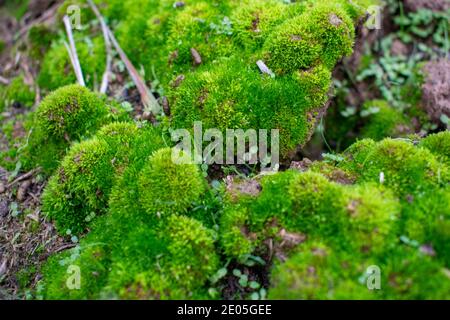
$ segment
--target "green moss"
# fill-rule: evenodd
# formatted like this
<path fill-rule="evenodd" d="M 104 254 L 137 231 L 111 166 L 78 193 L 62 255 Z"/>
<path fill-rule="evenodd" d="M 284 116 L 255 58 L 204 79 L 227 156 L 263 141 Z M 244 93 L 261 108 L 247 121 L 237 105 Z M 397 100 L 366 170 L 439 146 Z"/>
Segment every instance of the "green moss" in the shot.
<path fill-rule="evenodd" d="M 424 139 L 420 140 L 419 146 L 427 149 L 440 161 L 445 164 L 450 168 L 450 131 L 444 131 L 439 133 L 430 135 Z"/>
<path fill-rule="evenodd" d="M 23 76 L 19 76 L 14 78 L 8 86 L 2 90 L 0 90 L 0 111 L 1 113 L 4 109 L 14 105 L 26 107 L 31 107 L 34 103 L 35 99 L 35 95 L 34 88 L 32 88 L 27 84 L 25 82 Z"/>
<path fill-rule="evenodd" d="M 206 188 L 204 179 L 198 166 L 193 164 L 176 164 L 172 159 L 172 148 L 166 148 L 157 151 L 149 160 L 142 170 L 139 175 L 139 185 L 140 201 L 145 211 L 152 215 L 162 216 L 173 213 L 181 213 L 185 212 L 195 204 L 200 199 Z"/>
<path fill-rule="evenodd" d="M 218 258 L 215 252 L 212 231 L 208 230 L 197 221 L 184 216 L 170 216 L 163 225 L 153 228 L 143 225 L 133 230 L 120 248 L 120 254 L 115 254 L 108 283 L 105 289 L 110 295 L 130 299 L 175 299 L 179 298 L 192 299 L 197 297 L 202 287 L 218 267 Z"/>
<path fill-rule="evenodd" d="M 315 300 L 348 298 L 357 299 L 376 299 L 379 294 L 376 290 L 372 291 L 368 290 L 364 283 L 358 283 L 358 276 L 363 273 L 363 270 L 359 270 L 358 266 L 361 262 L 354 258 L 341 252 L 335 250 L 323 243 L 317 241 L 313 241 L 300 246 L 299 252 L 290 257 L 286 262 L 277 264 L 273 269 L 271 275 L 271 286 L 269 289 L 269 299 L 315 299 Z"/>
<path fill-rule="evenodd" d="M 344 55 L 349 55 L 352 51 L 354 32 L 353 23 L 346 13 L 340 6 L 333 4 L 319 4 L 304 14 L 289 20 L 280 25 L 277 30 L 270 35 L 264 46 L 270 67 L 278 74 L 290 73 L 299 69 L 307 69 L 322 61 L 328 68 L 333 68 L 335 63 Z"/>
<path fill-rule="evenodd" d="M 256 246 L 254 243 L 255 238 L 251 235 L 248 229 L 250 215 L 246 206 L 229 206 L 221 216 L 220 225 L 220 244 L 225 254 L 230 257 L 234 257 L 239 261 L 245 260 L 247 256 L 254 252 Z"/>
<path fill-rule="evenodd" d="M 448 298 L 449 287 L 447 275 L 441 265 L 432 258 L 422 254 L 415 248 L 398 247 L 385 256 L 368 260 L 359 260 L 345 253 L 333 250 L 322 243 L 313 241 L 300 247 L 299 251 L 285 262 L 277 264 L 272 271 L 272 282 L 269 294 L 269 299 L 444 299 Z M 380 271 L 380 289 L 369 290 L 367 285 L 371 282 L 368 271 L 369 266 L 378 266 Z"/>
<path fill-rule="evenodd" d="M 120 241 L 105 243 L 103 238 L 109 236 L 109 231 L 99 229 L 82 241 L 78 248 L 53 257 L 45 264 L 43 275 L 44 279 L 42 296 L 47 299 L 91 299 L 106 298 L 139 299 L 193 299 L 206 296 L 203 287 L 218 267 L 218 258 L 214 246 L 214 235 L 212 231 L 204 227 L 199 221 L 183 216 L 171 216 L 162 224 L 144 224 L 134 225 L 128 232 L 122 229 Z M 80 267 L 81 273 L 81 285 L 79 290 L 69 290 L 66 284 L 71 275 L 67 273 L 67 268 L 72 265 Z M 103 220 L 109 220 L 109 216 L 103 216 Z"/>
<path fill-rule="evenodd" d="M 417 246 L 422 246 L 429 247 L 437 259 L 441 261 L 448 267 L 450 266 L 449 244 L 450 234 L 450 194 L 448 188 L 429 191 L 422 195 L 410 199 L 409 203 L 404 205 L 402 215 L 402 219 L 400 222 L 401 234 L 405 237 L 404 241 Z"/>
<path fill-rule="evenodd" d="M 30 167 L 41 166 L 47 174 L 52 172 L 57 166 L 59 161 L 64 155 L 71 142 L 78 141 L 91 136 L 103 125 L 113 121 L 127 119 L 127 115 L 116 104 L 108 102 L 104 97 L 101 97 L 85 88 L 77 85 L 70 85 L 59 89 L 53 92 L 43 99 L 36 111 L 32 120 L 27 123 L 26 129 L 31 130 L 31 134 L 21 156 L 21 160 L 25 167 Z"/>
<path fill-rule="evenodd" d="M 62 161 L 56 173 L 50 180 L 42 196 L 42 211 L 55 221 L 58 228 L 64 234 L 68 228 L 74 234 L 84 231 L 85 229 L 96 216 L 106 212 L 110 191 L 115 180 L 116 174 L 120 174 L 127 165 L 130 145 L 137 132 L 137 127 L 131 123 L 113 123 L 102 128 L 95 138 L 73 145 Z"/>
<path fill-rule="evenodd" d="M 49 90 L 54 90 L 60 87 L 76 83 L 77 81 L 66 47 L 62 43 L 54 42 L 42 61 L 41 69 L 38 78 L 38 83 L 40 87 Z M 95 85 L 99 86 L 105 67 L 105 56 L 103 39 L 100 36 L 91 40 L 83 39 L 78 39 L 76 44 L 77 52 L 81 67 L 85 83 L 90 88 L 94 88 Z"/>
<path fill-rule="evenodd" d="M 92 299 L 99 298 L 99 292 L 106 282 L 110 263 L 110 257 L 105 244 L 91 242 L 93 243 L 85 243 L 72 249 L 50 257 L 43 267 L 42 271 L 43 281 L 40 282 L 38 293 L 38 298 L 56 300 L 66 299 Z M 75 279 L 79 273 L 79 286 L 77 289 L 77 280 Z"/>
<path fill-rule="evenodd" d="M 370 139 L 362 139 L 353 144 L 343 153 L 344 159 L 339 165 L 339 167 L 351 172 L 358 174 L 362 174 L 363 167 L 365 160 L 370 152 L 372 151 L 376 144 L 374 140 Z"/>
<path fill-rule="evenodd" d="M 370 138 L 376 140 L 381 140 L 387 137 L 399 137 L 405 134 L 404 130 L 408 128 L 407 119 L 397 110 L 392 107 L 385 101 L 376 100 L 374 101 L 370 101 L 365 103 L 362 109 L 362 113 L 366 116 L 367 119 L 361 133 L 361 137 L 366 138 Z"/>
<path fill-rule="evenodd" d="M 239 7 L 234 10 L 230 19 L 232 23 L 235 36 L 241 45 L 250 50 L 261 47 L 268 36 L 273 30 L 272 29 L 284 21 L 287 17 L 288 10 L 281 2 L 272 0 L 268 1 L 263 1 L 259 0 L 255 1 L 250 1 L 242 1 Z"/>
<path fill-rule="evenodd" d="M 381 266 L 382 276 L 382 286 L 384 286 L 385 299 L 427 300 L 448 299 L 450 290 L 450 283 L 448 279 L 448 269 L 445 269 L 441 264 L 431 257 L 414 248 L 400 248 L 390 254 L 388 260 Z"/>
<path fill-rule="evenodd" d="M 361 174 L 361 180 L 368 181 L 379 182 L 383 177 L 380 178 L 381 172 L 384 177 L 384 184 L 392 189 L 403 198 L 409 195 L 419 194 L 431 188 L 436 188 L 443 184 L 448 183 L 448 169 L 437 161 L 435 157 L 428 150 L 414 147 L 412 143 L 400 140 L 385 139 L 374 146 L 373 149 L 361 163 L 362 167 Z"/>
<path fill-rule="evenodd" d="M 345 250 L 354 251 L 364 255 L 371 255 L 385 251 L 390 246 L 394 245 L 396 240 L 395 233 L 396 235 L 395 225 L 400 216 L 401 209 L 399 203 L 390 190 L 386 189 L 381 189 L 374 185 L 363 184 L 355 187 L 351 187 L 347 188 L 346 202 L 344 216 L 341 218 L 339 230 L 345 240 L 345 243 L 337 243 Z"/>

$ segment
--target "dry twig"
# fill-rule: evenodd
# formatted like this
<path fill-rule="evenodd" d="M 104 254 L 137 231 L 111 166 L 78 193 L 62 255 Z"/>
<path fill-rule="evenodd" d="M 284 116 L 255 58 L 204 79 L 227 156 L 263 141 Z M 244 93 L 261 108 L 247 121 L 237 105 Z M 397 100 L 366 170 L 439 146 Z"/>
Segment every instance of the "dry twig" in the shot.
<path fill-rule="evenodd" d="M 102 79 L 100 90 L 101 93 L 106 93 L 108 85 L 109 80 L 109 76 L 111 72 L 112 56 L 112 50 L 108 32 L 108 28 L 105 21 L 103 17 L 100 13 L 96 5 L 91 1 L 93 0 L 88 0 L 89 5 L 95 14 L 101 25 L 103 35 L 105 43 L 106 55 L 106 68 L 104 73 Z"/>
<path fill-rule="evenodd" d="M 85 86 L 85 84 L 81 67 L 78 57 L 76 49 L 75 42 L 73 36 L 71 24 L 68 15 L 64 16 L 63 21 L 65 26 L 69 41 L 70 47 L 65 43 L 67 49 L 77 78 L 78 83 L 82 86 Z"/>

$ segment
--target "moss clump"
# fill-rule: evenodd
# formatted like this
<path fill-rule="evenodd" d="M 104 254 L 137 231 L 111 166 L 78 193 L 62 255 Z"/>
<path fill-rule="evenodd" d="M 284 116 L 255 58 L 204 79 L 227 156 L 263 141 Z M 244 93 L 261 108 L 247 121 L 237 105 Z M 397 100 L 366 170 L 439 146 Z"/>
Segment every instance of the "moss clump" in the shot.
<path fill-rule="evenodd" d="M 365 103 L 362 109 L 362 115 L 366 116 L 367 122 L 362 129 L 361 136 L 364 138 L 370 138 L 376 140 L 381 140 L 387 137 L 400 137 L 409 131 L 406 118 L 397 110 L 392 107 L 385 101 L 376 100 L 374 101 L 370 101 Z"/>
<path fill-rule="evenodd" d="M 37 292 L 37 297 L 44 299 L 61 300 L 74 299 L 74 300 L 99 298 L 99 292 L 106 282 L 110 264 L 110 256 L 106 244 L 85 241 L 82 244 L 74 248 L 59 254 L 53 255 L 45 264 L 42 269 L 42 273 L 44 281 L 40 281 Z M 79 277 L 77 280 L 77 272 L 79 272 Z"/>
<path fill-rule="evenodd" d="M 40 87 L 49 90 L 54 90 L 60 87 L 73 84 L 77 82 L 75 74 L 66 48 L 63 43 L 54 42 L 46 54 L 42 62 L 41 69 L 38 78 L 38 83 Z M 90 88 L 94 88 L 94 85 L 99 85 L 102 76 L 105 69 L 105 56 L 103 39 L 100 37 L 89 41 L 85 40 L 77 41 L 77 52 L 86 85 Z"/>
<path fill-rule="evenodd" d="M 421 253 L 414 248 L 399 247 L 393 250 L 386 256 L 374 257 L 369 260 L 359 260 L 344 252 L 335 250 L 317 241 L 314 241 L 300 246 L 299 252 L 295 254 L 284 263 L 278 263 L 272 271 L 272 282 L 269 292 L 269 299 L 432 299 L 448 299 L 449 282 L 444 269 L 432 258 Z M 371 266 L 379 266 L 380 274 L 380 288 L 376 290 L 369 290 L 368 285 L 372 283 L 369 271 Z"/>
<path fill-rule="evenodd" d="M 195 299 L 205 295 L 206 290 L 202 288 L 218 267 L 218 257 L 215 251 L 213 233 L 196 220 L 183 216 L 169 216 L 161 229 L 139 228 L 131 233 L 128 240 L 124 245 L 125 250 L 124 255 L 117 256 L 117 261 L 113 262 L 110 278 L 107 290 L 116 294 L 121 298 L 134 299 Z M 143 257 L 142 252 L 148 253 Z"/>
<path fill-rule="evenodd" d="M 403 241 L 416 247 L 420 247 L 444 263 L 448 268 L 450 265 L 449 245 L 450 233 L 450 195 L 448 187 L 437 190 L 430 190 L 421 196 L 411 198 L 409 203 L 404 205 L 402 215 L 402 219 L 400 222 L 400 229 L 403 237 Z"/>
<path fill-rule="evenodd" d="M 361 256 L 365 256 L 385 250 L 395 240 L 393 226 L 400 214 L 400 206 L 397 200 L 390 191 L 374 185 L 363 184 L 357 186 L 343 185 L 330 181 L 321 174 L 310 171 L 303 173 L 288 171 L 266 178 L 261 181 L 262 192 L 254 199 L 242 198 L 227 205 L 220 222 L 221 231 L 220 236 L 222 246 L 226 254 L 233 256 L 240 260 L 247 255 L 263 250 L 264 244 L 269 238 L 274 239 L 276 243 L 294 244 L 289 242 L 296 238 L 300 241 L 304 237 L 318 237 L 334 243 L 336 247 L 351 250 Z"/>
<path fill-rule="evenodd" d="M 381 264 L 382 278 L 382 288 L 384 292 L 384 299 L 395 299 L 418 300 L 432 300 L 449 299 L 450 283 L 448 277 L 448 269 L 446 269 L 435 259 L 415 248 L 409 248 L 401 247 L 392 252 L 386 260 Z"/>
<path fill-rule="evenodd" d="M 356 252 L 366 256 L 386 251 L 388 247 L 396 243 L 396 233 L 395 226 L 400 216 L 401 208 L 399 202 L 389 189 L 381 189 L 374 185 L 363 184 L 355 187 L 349 187 L 346 191 L 346 202 L 344 214 L 341 218 L 339 231 L 343 236 L 343 243 L 339 244 L 343 249 Z"/>
<path fill-rule="evenodd" d="M 109 194 L 115 179 L 116 174 L 120 174 L 127 165 L 129 149 L 131 144 L 137 133 L 137 127 L 132 123 L 113 123 L 102 128 L 95 138 L 73 145 L 62 161 L 56 173 L 50 180 L 42 197 L 42 211 L 48 214 L 50 218 L 54 219 L 58 228 L 64 234 L 68 229 L 73 234 L 83 232 L 95 216 L 105 213 L 109 198 Z"/>
<path fill-rule="evenodd" d="M 14 105 L 15 106 L 31 107 L 34 103 L 35 99 L 35 95 L 34 88 L 30 88 L 30 86 L 25 83 L 23 76 L 18 76 L 12 80 L 10 84 L 5 88 L 0 90 L 0 113 L 6 108 Z"/>
<path fill-rule="evenodd" d="M 423 138 L 418 145 L 427 149 L 440 161 L 446 164 L 450 169 L 450 131 L 444 131 L 439 133 L 430 135 L 424 139 Z"/>
<path fill-rule="evenodd" d="M 356 164 L 362 166 L 360 180 L 376 182 L 381 182 L 392 189 L 398 194 L 404 197 L 426 191 L 430 188 L 435 188 L 448 182 L 448 169 L 443 165 L 438 162 L 431 152 L 425 149 L 415 147 L 412 143 L 401 140 L 386 139 L 374 145 L 365 158 L 361 158 L 362 161 Z"/>
<path fill-rule="evenodd" d="M 361 262 L 344 253 L 334 250 L 329 246 L 321 242 L 316 241 L 312 241 L 300 246 L 298 252 L 291 256 L 286 262 L 277 264 L 273 269 L 271 275 L 271 286 L 269 289 L 269 299 L 313 299 L 317 300 L 330 299 L 338 299 L 341 297 L 356 299 L 375 299 L 380 295 L 376 290 L 370 292 L 364 283 L 358 283 L 358 276 L 366 270 L 358 270 Z"/>
<path fill-rule="evenodd" d="M 125 112 L 116 104 L 107 102 L 105 98 L 101 97 L 85 88 L 77 85 L 70 85 L 59 89 L 48 95 L 41 103 L 36 111 L 32 120 L 26 126 L 31 132 L 30 136 L 21 156 L 21 160 L 25 167 L 30 167 L 41 166 L 46 174 L 51 173 L 57 166 L 58 162 L 64 155 L 71 142 L 78 141 L 91 136 L 103 125 L 116 120 L 122 120 L 128 118 Z"/>
<path fill-rule="evenodd" d="M 48 299 L 87 299 L 111 298 L 134 299 L 193 299 L 207 297 L 205 286 L 219 266 L 219 260 L 214 245 L 214 233 L 192 218 L 174 215 L 167 218 L 164 223 L 148 224 L 141 220 L 141 224 L 133 224 L 137 220 L 121 222 L 132 224 L 131 229 L 123 228 L 119 225 L 115 225 L 120 232 L 120 237 L 117 242 L 107 241 L 113 231 L 101 228 L 112 222 L 109 215 L 101 218 L 93 233 L 81 241 L 80 245 L 76 250 L 52 257 L 44 266 L 42 297 Z M 70 275 L 66 272 L 69 265 L 79 266 L 82 271 L 81 278 L 81 290 L 69 290 L 66 285 Z"/>
<path fill-rule="evenodd" d="M 350 54 L 352 51 L 354 32 L 354 26 L 352 21 L 345 10 L 340 6 L 336 4 L 318 4 L 300 16 L 291 19 L 285 22 L 281 25 L 269 37 L 264 46 L 269 66 L 272 70 L 278 74 L 290 73 L 300 69 L 307 69 L 318 63 L 323 63 L 329 68 L 333 68 L 335 64 L 342 56 Z"/>
<path fill-rule="evenodd" d="M 193 164 L 176 164 L 172 159 L 172 148 L 165 148 L 155 152 L 139 174 L 139 185 L 140 201 L 143 207 L 149 214 L 155 215 L 164 215 L 174 213 L 181 213 L 185 212 L 195 204 L 199 200 L 206 190 L 206 186 L 200 170 L 198 166 Z"/>
<path fill-rule="evenodd" d="M 117 30 L 119 40 L 131 57 L 144 66 L 148 78 L 156 83 L 158 93 L 168 96 L 172 117 L 171 125 L 175 128 L 192 128 L 194 120 L 202 120 L 204 128 L 235 129 L 268 129 L 279 128 L 281 137 L 280 144 L 281 153 L 284 158 L 309 139 L 321 110 L 328 99 L 328 94 L 331 84 L 331 71 L 342 56 L 351 52 L 354 35 L 354 23 L 363 15 L 357 3 L 338 0 L 331 2 L 316 3 L 311 1 L 288 3 L 274 1 L 237 1 L 214 3 L 207 1 L 192 1 L 175 5 L 169 1 L 161 1 L 158 6 L 141 0 L 140 5 L 126 3 L 121 6 L 112 4 L 109 9 L 120 8 L 129 14 L 131 18 L 119 23 Z M 256 64 L 258 60 L 263 60 L 274 73 L 270 76 L 261 72 Z"/>

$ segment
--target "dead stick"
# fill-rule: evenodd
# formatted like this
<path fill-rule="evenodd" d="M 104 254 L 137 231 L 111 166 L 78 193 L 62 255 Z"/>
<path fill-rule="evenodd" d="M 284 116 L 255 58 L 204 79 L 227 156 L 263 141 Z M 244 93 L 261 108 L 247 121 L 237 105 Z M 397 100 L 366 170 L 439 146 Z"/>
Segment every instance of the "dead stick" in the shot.
<path fill-rule="evenodd" d="M 29 178 L 35 174 L 41 171 L 41 168 L 39 167 L 37 168 L 32 170 L 24 174 L 17 178 L 7 185 L 7 188 L 10 188 L 17 183 L 24 180 Z"/>
<path fill-rule="evenodd" d="M 156 99 L 146 86 L 144 82 L 135 68 L 129 60 L 125 53 L 121 48 L 110 29 L 108 27 L 108 32 L 112 43 L 119 55 L 121 59 L 124 63 L 128 71 L 140 94 L 143 103 L 145 107 L 149 108 L 152 113 L 156 115 L 160 113 L 160 106 Z"/>
<path fill-rule="evenodd" d="M 111 44 L 108 33 L 108 29 L 105 21 L 99 11 L 97 7 L 92 1 L 93 0 L 88 0 L 88 2 L 97 17 L 97 18 L 100 22 L 105 43 L 106 55 L 106 68 L 102 78 L 102 84 L 101 82 L 100 92 L 102 93 L 106 93 L 108 85 L 109 80 L 109 76 L 111 72 L 112 56 L 111 51 Z"/>
<path fill-rule="evenodd" d="M 85 84 L 81 67 L 78 57 L 74 40 L 71 26 L 70 21 L 68 15 L 64 16 L 63 20 L 69 40 L 70 48 L 73 61 L 72 62 L 74 69 L 78 82 L 81 86 L 85 86 Z"/>

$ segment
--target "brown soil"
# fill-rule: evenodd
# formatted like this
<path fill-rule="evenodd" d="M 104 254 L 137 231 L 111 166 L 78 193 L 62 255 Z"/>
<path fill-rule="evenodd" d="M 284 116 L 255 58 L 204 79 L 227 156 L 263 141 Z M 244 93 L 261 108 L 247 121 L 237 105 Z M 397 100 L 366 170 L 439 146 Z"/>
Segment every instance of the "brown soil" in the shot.
<path fill-rule="evenodd" d="M 431 118 L 435 121 L 439 123 L 441 116 L 444 114 L 450 117 L 450 60 L 446 59 L 439 59 L 441 60 L 429 62 L 424 68 L 424 72 L 426 75 L 425 82 L 422 87 L 423 94 L 422 99 L 422 103 L 423 107 Z"/>

